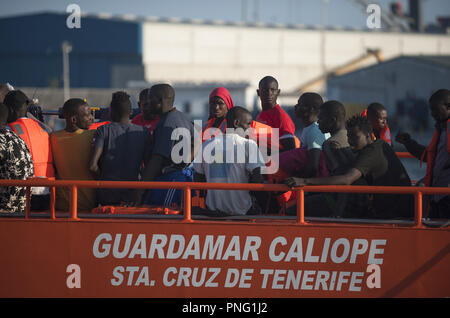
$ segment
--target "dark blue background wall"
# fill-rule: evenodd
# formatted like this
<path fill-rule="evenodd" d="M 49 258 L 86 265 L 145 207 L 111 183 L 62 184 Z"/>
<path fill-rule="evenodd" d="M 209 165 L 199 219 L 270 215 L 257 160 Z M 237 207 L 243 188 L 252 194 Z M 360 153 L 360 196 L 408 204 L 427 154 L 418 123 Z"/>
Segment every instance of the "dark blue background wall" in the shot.
<path fill-rule="evenodd" d="M 72 51 L 70 55 L 70 83 L 72 87 L 111 87 L 111 66 L 118 64 L 142 65 L 141 38 L 141 26 L 138 22 L 103 19 L 92 17 L 81 17 L 81 29 L 69 29 L 66 25 L 66 20 L 69 14 L 49 13 L 31 15 L 5 18 L 0 18 L 0 82 L 9 82 L 13 85 L 46 87 L 50 85 L 56 85 L 62 88 L 62 58 L 61 43 L 66 40 L 72 44 Z"/>

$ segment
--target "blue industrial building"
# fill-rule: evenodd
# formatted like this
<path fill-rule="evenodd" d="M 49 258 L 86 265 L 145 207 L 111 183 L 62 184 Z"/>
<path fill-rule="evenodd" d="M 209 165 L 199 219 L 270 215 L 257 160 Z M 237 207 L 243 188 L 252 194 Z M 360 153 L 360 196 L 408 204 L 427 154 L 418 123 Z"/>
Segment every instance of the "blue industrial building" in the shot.
<path fill-rule="evenodd" d="M 112 73 L 122 70 L 135 70 L 136 79 L 143 79 L 141 23 L 122 19 L 103 19 L 98 17 L 82 16 L 81 21 L 81 28 L 67 28 L 66 21 L 70 14 L 58 13 L 43 13 L 37 14 L 0 18 L 0 74 L 0 82 L 9 82 L 16 86 L 41 87 L 63 87 L 62 41 L 67 41 L 73 46 L 70 55 L 70 87 L 89 87 L 106 88 L 114 86 Z"/>

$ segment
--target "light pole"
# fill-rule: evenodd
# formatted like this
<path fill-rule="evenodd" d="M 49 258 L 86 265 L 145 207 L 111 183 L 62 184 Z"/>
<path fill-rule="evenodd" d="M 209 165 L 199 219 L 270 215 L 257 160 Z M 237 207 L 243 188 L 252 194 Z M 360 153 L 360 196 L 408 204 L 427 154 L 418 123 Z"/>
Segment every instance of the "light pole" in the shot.
<path fill-rule="evenodd" d="M 320 55 L 321 59 L 320 64 L 321 62 L 321 70 L 323 78 L 324 95 L 326 96 L 327 94 L 327 79 L 326 58 L 326 30 L 328 22 L 328 0 L 323 0 L 322 3 L 322 18 L 321 39 L 321 53 Z"/>
<path fill-rule="evenodd" d="M 69 58 L 69 54 L 72 50 L 72 46 L 69 42 L 65 41 L 64 40 L 61 47 L 62 51 L 63 63 L 63 75 L 64 97 L 64 102 L 68 100 L 70 97 L 70 69 Z"/>

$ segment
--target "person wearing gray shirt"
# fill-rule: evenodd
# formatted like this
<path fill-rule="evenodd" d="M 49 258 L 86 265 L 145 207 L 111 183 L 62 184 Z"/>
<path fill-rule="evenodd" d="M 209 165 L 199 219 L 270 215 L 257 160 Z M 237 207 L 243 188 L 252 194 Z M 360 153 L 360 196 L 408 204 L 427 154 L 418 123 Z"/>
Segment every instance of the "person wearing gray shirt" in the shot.
<path fill-rule="evenodd" d="M 90 164 L 90 170 L 98 175 L 98 180 L 131 181 L 136 181 L 140 180 L 141 171 L 150 156 L 151 150 L 151 138 L 149 130 L 145 127 L 132 124 L 129 119 L 131 112 L 131 104 L 128 93 L 123 92 L 117 92 L 113 94 L 110 108 L 111 114 L 111 123 L 99 127 L 95 133 L 94 142 L 94 147 L 91 155 Z M 138 200 L 135 189 L 97 189 L 98 203 L 102 205 L 132 205 Z"/>

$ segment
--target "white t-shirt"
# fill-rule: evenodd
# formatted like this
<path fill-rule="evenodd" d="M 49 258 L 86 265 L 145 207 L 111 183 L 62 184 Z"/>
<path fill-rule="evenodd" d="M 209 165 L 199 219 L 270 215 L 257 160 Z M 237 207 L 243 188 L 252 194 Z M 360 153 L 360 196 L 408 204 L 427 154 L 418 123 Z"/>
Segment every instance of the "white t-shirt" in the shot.
<path fill-rule="evenodd" d="M 207 182 L 218 183 L 248 183 L 251 172 L 256 168 L 265 166 L 262 155 L 258 148 L 257 144 L 252 140 L 244 138 L 236 134 L 223 134 L 203 143 L 202 148 L 202 152 L 199 152 L 194 160 L 193 168 L 196 172 L 205 175 Z M 205 203 L 209 210 L 220 211 L 232 215 L 245 215 L 252 205 L 252 201 L 249 192 L 244 190 L 208 190 Z"/>
<path fill-rule="evenodd" d="M 303 148 L 304 147 L 308 149 L 308 150 L 313 149 L 322 149 L 322 145 L 324 141 L 331 137 L 329 133 L 323 134 L 320 130 L 316 121 L 314 123 L 304 128 L 301 135 L 300 140 Z"/>

